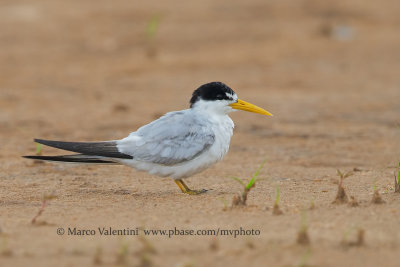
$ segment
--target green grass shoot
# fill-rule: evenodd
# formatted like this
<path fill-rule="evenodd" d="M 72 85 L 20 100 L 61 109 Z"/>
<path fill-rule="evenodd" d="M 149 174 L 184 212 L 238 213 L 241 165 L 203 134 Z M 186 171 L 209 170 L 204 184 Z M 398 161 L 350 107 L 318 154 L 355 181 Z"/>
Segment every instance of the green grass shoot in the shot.
<path fill-rule="evenodd" d="M 260 172 L 264 166 L 266 162 L 266 160 L 264 160 L 253 176 L 252 178 L 247 185 L 246 188 L 248 190 L 254 185 Z"/>
<path fill-rule="evenodd" d="M 241 179 L 237 177 L 230 177 L 239 183 L 244 187 L 243 192 L 240 193 L 234 196 L 232 202 L 232 206 L 236 206 L 240 205 L 241 206 L 245 206 L 246 204 L 248 194 L 250 191 L 255 185 L 256 181 L 259 181 L 258 176 L 261 170 L 266 162 L 266 160 L 265 159 L 247 184 Z"/>
<path fill-rule="evenodd" d="M 42 155 L 42 145 L 38 143 L 36 143 L 36 155 L 38 156 Z"/>
<path fill-rule="evenodd" d="M 8 242 L 6 238 L 7 237 L 1 236 L 0 236 L 2 240 L 1 242 L 0 249 L 0 258 L 1 256 L 4 257 L 9 257 L 13 255 L 13 253 L 10 248 L 9 250 Z"/>
<path fill-rule="evenodd" d="M 121 239 L 120 249 L 117 253 L 117 264 L 123 264 L 127 265 L 129 252 L 129 243 L 125 242 Z"/>
<path fill-rule="evenodd" d="M 233 179 L 238 182 L 243 186 L 244 186 L 246 190 L 250 190 L 255 184 L 258 179 L 257 178 L 260 172 L 264 166 L 266 162 L 266 160 L 264 160 L 260 166 L 254 174 L 253 176 L 247 184 L 247 186 L 243 180 L 237 177 L 230 177 Z"/>
<path fill-rule="evenodd" d="M 315 203 L 314 199 L 311 199 L 310 204 L 309 210 L 310 208 L 311 210 L 315 208 Z"/>
<path fill-rule="evenodd" d="M 276 188 L 276 195 L 275 204 L 278 205 L 279 205 L 280 193 L 280 189 L 278 185 Z"/>
<path fill-rule="evenodd" d="M 231 177 L 232 179 L 238 182 L 243 186 L 246 187 L 246 185 L 243 180 L 237 177 Z"/>
<path fill-rule="evenodd" d="M 399 167 L 398 176 L 397 179 L 399 185 L 400 183 L 400 163 L 399 161 Z"/>
<path fill-rule="evenodd" d="M 223 210 L 227 210 L 228 208 L 228 204 L 227 200 L 221 197 L 221 198 L 218 199 L 223 203 L 223 206 L 224 204 Z"/>
<path fill-rule="evenodd" d="M 153 39 L 155 36 L 158 30 L 159 23 L 160 19 L 160 16 L 158 15 L 154 15 L 149 21 L 146 28 L 146 35 L 149 39 Z"/>
<path fill-rule="evenodd" d="M 300 261 L 297 266 L 298 267 L 303 267 L 310 266 L 306 263 L 308 262 L 311 255 L 311 250 L 312 249 L 308 248 L 307 249 L 301 257 Z"/>
<path fill-rule="evenodd" d="M 353 226 L 351 227 L 350 227 L 347 229 L 345 231 L 343 235 L 342 243 L 346 243 L 348 242 L 348 238 L 352 232 L 354 232 L 356 228 Z"/>
<path fill-rule="evenodd" d="M 338 168 L 337 170 L 337 174 L 340 178 L 341 183 L 345 178 L 346 178 L 353 175 L 355 173 L 352 171 L 350 171 L 346 173 L 342 173 Z"/>
<path fill-rule="evenodd" d="M 357 226 L 353 226 L 349 228 L 348 228 L 343 235 L 343 238 L 341 242 L 341 245 L 346 247 L 353 246 L 360 246 L 364 245 L 364 239 L 365 231 L 361 228 Z M 354 233 L 356 230 L 357 232 L 357 236 L 356 240 L 350 241 L 348 237 Z"/>
<path fill-rule="evenodd" d="M 310 239 L 308 235 L 308 228 L 306 214 L 306 210 L 303 206 L 301 213 L 301 227 L 297 234 L 297 244 L 304 245 L 309 245 L 310 243 Z"/>
<path fill-rule="evenodd" d="M 394 178 L 395 188 L 395 192 L 400 192 L 400 161 L 399 164 L 399 168 L 397 178 L 396 177 L 396 172 L 394 172 Z"/>
<path fill-rule="evenodd" d="M 304 208 L 302 208 L 301 215 L 301 230 L 303 231 L 307 231 L 308 226 L 307 223 L 307 218 L 306 209 Z"/>
<path fill-rule="evenodd" d="M 93 264 L 96 265 L 101 265 L 102 263 L 102 259 L 103 251 L 102 247 L 98 245 L 96 248 L 95 253 L 93 259 Z"/>

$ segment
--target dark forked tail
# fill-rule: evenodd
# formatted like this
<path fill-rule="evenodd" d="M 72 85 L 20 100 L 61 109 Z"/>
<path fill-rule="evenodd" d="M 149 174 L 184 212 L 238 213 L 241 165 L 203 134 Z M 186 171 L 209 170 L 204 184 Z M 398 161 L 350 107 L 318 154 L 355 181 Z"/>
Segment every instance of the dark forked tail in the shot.
<path fill-rule="evenodd" d="M 103 156 L 101 157 L 115 158 L 132 159 L 132 156 L 125 154 L 119 152 L 116 141 L 92 142 L 76 142 L 54 141 L 50 140 L 34 139 L 35 142 L 41 144 L 52 147 L 64 150 L 70 151 L 86 155 Z"/>
<path fill-rule="evenodd" d="M 74 155 L 50 156 L 22 156 L 25 158 L 39 160 L 58 162 L 78 163 L 95 164 L 120 164 L 117 162 L 105 159 L 101 159 L 101 158 L 95 156 L 91 156 L 80 154 L 76 154 Z"/>
<path fill-rule="evenodd" d="M 38 139 L 34 139 L 35 142 L 41 144 L 52 147 L 69 151 L 75 152 L 80 154 L 67 155 L 55 156 L 24 156 L 25 158 L 41 160 L 62 162 L 83 163 L 110 164 L 119 164 L 117 159 L 132 159 L 132 156 L 119 152 L 116 141 L 94 142 L 73 142 L 55 141 Z"/>

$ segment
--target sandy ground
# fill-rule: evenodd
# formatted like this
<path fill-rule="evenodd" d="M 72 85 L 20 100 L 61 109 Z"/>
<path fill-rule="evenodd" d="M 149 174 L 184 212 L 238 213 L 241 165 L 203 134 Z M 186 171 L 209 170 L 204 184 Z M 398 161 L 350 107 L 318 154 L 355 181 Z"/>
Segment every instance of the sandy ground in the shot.
<path fill-rule="evenodd" d="M 88 266 L 92 265 L 199 266 L 399 266 L 400 232 L 400 193 L 394 193 L 393 174 L 400 159 L 400 74 L 399 1 L 313 1 L 176 1 L 100 1 L 2 0 L 0 6 L 0 266 Z M 130 132 L 169 111 L 187 108 L 191 92 L 203 83 L 216 80 L 226 82 L 245 100 L 261 106 L 274 113 L 273 119 L 241 111 L 232 114 L 236 127 L 229 154 L 221 163 L 186 180 L 191 187 L 213 189 L 200 196 L 183 195 L 171 179 L 154 177 L 123 166 L 84 166 L 35 163 L 20 156 L 35 153 L 34 137 L 61 140 L 105 140 L 123 138 Z M 255 229 L 260 235 L 218 236 L 144 236 L 143 230 L 138 235 L 101 236 L 97 227 L 112 227 L 116 229 L 219 230 Z M 249 193 L 248 207 L 225 209 L 242 186 L 229 177 L 238 176 L 248 180 L 265 158 L 266 163 L 256 187 Z M 332 204 L 338 189 L 336 170 L 349 171 L 358 170 L 343 182 L 348 195 L 357 198 L 359 207 Z M 310 246 L 296 244 L 297 234 L 302 225 L 308 226 Z M 68 236 L 68 227 L 80 229 L 95 229 L 95 236 Z M 40 209 L 44 195 L 54 195 L 34 226 L 30 222 Z M 277 185 L 280 189 L 280 206 L 284 215 L 272 215 Z M 386 204 L 371 204 L 375 184 Z M 145 28 L 155 18 L 160 19 L 156 33 L 151 36 Z M 359 230 L 365 231 L 364 244 L 343 245 L 356 242 Z M 51 148 L 42 148 L 45 155 L 59 153 Z M 65 235 L 56 234 L 59 227 L 65 228 Z"/>

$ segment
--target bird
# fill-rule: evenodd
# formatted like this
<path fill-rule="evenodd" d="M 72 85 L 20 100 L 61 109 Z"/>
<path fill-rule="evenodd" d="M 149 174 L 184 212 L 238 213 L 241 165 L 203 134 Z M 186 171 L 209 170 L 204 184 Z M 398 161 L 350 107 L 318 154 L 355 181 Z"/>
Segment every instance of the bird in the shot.
<path fill-rule="evenodd" d="M 183 180 L 210 167 L 223 159 L 229 149 L 231 138 L 233 134 L 234 124 L 228 114 L 233 111 L 240 110 L 271 116 L 271 113 L 257 106 L 239 99 L 236 93 L 223 82 L 209 82 L 198 87 L 193 93 L 190 100 L 190 108 L 183 110 L 169 112 L 157 119 L 141 127 L 124 138 L 110 141 L 92 142 L 70 142 L 39 139 L 33 139 L 36 143 L 76 153 L 70 155 L 48 156 L 36 155 L 23 157 L 31 159 L 58 162 L 93 164 L 119 164 L 126 165 L 159 177 L 169 177 L 173 179 L 183 193 L 191 195 L 198 195 L 208 190 L 194 190 L 189 188 Z"/>

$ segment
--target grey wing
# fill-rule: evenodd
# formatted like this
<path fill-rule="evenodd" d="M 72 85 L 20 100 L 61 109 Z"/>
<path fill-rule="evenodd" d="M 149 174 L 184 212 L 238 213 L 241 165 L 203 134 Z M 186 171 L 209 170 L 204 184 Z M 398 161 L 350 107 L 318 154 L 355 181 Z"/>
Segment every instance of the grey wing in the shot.
<path fill-rule="evenodd" d="M 167 165 L 171 166 L 177 164 L 193 159 L 198 156 L 211 147 L 215 140 L 215 136 L 209 124 L 206 118 L 193 116 L 192 112 L 180 111 L 178 112 L 172 112 L 149 124 L 142 127 L 135 132 L 130 134 L 127 138 L 118 141 L 117 145 L 120 152 L 126 154 L 131 155 L 135 160 Z"/>

